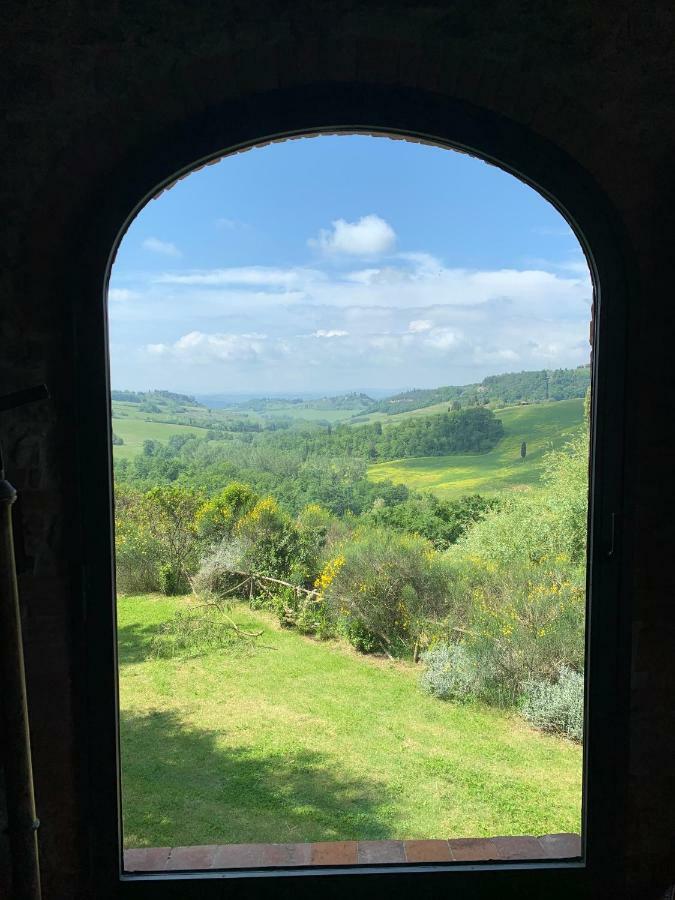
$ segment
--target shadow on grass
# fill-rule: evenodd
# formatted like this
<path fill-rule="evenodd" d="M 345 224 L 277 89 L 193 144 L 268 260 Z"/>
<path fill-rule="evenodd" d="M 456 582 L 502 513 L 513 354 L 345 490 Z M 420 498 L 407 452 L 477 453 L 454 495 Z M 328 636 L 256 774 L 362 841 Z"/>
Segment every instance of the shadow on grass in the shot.
<path fill-rule="evenodd" d="M 182 846 L 200 844 L 296 842 L 329 840 L 384 839 L 391 836 L 387 813 L 394 799 L 383 785 L 343 773 L 336 757 L 294 746 L 289 729 L 289 750 L 239 746 L 219 746 L 219 732 L 186 727 L 173 712 L 159 711 L 143 715 L 122 713 L 121 723 L 123 802 L 125 843 L 129 846 Z"/>
<path fill-rule="evenodd" d="M 141 625 L 137 623 L 131 623 L 117 628 L 118 653 L 120 665 L 143 662 L 151 657 L 149 647 L 151 639 L 158 633 L 159 625 L 155 624 Z"/>

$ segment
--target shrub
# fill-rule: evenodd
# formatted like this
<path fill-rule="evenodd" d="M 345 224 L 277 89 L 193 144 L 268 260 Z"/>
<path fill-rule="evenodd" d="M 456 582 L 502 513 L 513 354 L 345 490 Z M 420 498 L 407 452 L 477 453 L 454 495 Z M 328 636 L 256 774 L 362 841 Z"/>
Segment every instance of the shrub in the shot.
<path fill-rule="evenodd" d="M 187 592 L 190 586 L 185 576 L 178 572 L 172 564 L 167 562 L 160 565 L 158 570 L 159 588 L 163 594 L 171 596 L 181 594 Z"/>
<path fill-rule="evenodd" d="M 426 668 L 420 680 L 422 690 L 443 700 L 454 700 L 462 703 L 481 695 L 485 673 L 481 676 L 475 660 L 464 647 L 458 644 L 439 644 L 422 654 L 421 659 Z"/>
<path fill-rule="evenodd" d="M 446 564 L 429 542 L 417 536 L 377 529 L 357 533 L 352 540 L 344 544 L 342 556 L 333 561 L 334 571 L 323 570 L 317 581 L 317 588 L 324 593 L 336 619 L 341 621 L 346 635 L 359 649 L 379 649 L 392 654 L 410 651 L 417 644 L 427 621 L 442 618 L 447 610 L 447 601 L 449 570 Z"/>
<path fill-rule="evenodd" d="M 199 544 L 197 539 L 196 518 L 197 511 L 203 502 L 202 496 L 196 491 L 173 484 L 153 487 L 143 495 L 140 510 L 146 528 L 155 541 L 159 550 L 158 565 L 166 564 L 173 570 L 175 582 L 180 585 L 182 590 L 186 590 L 189 582 L 189 576 L 196 570 L 199 554 Z"/>
<path fill-rule="evenodd" d="M 201 537 L 212 542 L 218 542 L 231 535 L 240 518 L 249 512 L 259 500 L 258 496 L 248 484 L 237 482 L 231 482 L 228 486 L 201 506 L 196 515 L 196 526 Z"/>
<path fill-rule="evenodd" d="M 232 570 L 243 571 L 245 551 L 245 547 L 240 540 L 223 541 L 202 558 L 198 571 L 193 580 L 195 591 L 198 595 L 212 595 L 220 599 L 235 594 L 237 586 L 242 583 L 242 576 L 234 574 Z"/>
<path fill-rule="evenodd" d="M 584 691 L 584 678 L 583 673 L 576 672 L 566 667 L 560 667 L 556 681 L 542 680 L 531 681 L 526 685 L 525 694 L 521 707 L 522 716 L 538 729 L 562 734 L 578 742 L 583 740 Z"/>
<path fill-rule="evenodd" d="M 321 567 L 320 561 L 334 518 L 330 512 L 318 504 L 309 504 L 300 511 L 295 523 L 297 537 L 294 556 L 292 563 L 292 572 L 298 582 L 309 583 L 315 579 Z"/>
<path fill-rule="evenodd" d="M 463 581 L 458 580 L 469 592 L 470 602 L 464 644 L 482 671 L 488 673 L 493 692 L 492 701 L 504 705 L 515 703 L 523 691 L 525 684 L 535 679 L 554 679 L 561 665 L 576 669 L 583 666 L 585 587 L 582 572 L 563 562 L 550 561 L 536 566 L 501 566 L 476 558 L 469 558 Z"/>
<path fill-rule="evenodd" d="M 272 497 L 266 497 L 258 501 L 238 522 L 234 532 L 244 550 L 242 561 L 244 571 L 285 579 L 291 575 L 298 542 L 298 533 L 293 522 Z"/>
<path fill-rule="evenodd" d="M 323 596 L 319 593 L 309 593 L 305 591 L 292 588 L 280 587 L 266 601 L 264 605 L 274 611 L 281 625 L 285 627 L 295 627 L 301 634 L 313 634 L 323 639 L 335 636 L 335 623 L 330 610 Z"/>
<path fill-rule="evenodd" d="M 150 530 L 143 501 L 143 494 L 124 486 L 118 485 L 115 494 L 115 537 L 116 583 L 119 592 L 132 594 L 152 592 L 160 589 L 158 566 L 157 562 L 160 557 L 160 546 Z"/>

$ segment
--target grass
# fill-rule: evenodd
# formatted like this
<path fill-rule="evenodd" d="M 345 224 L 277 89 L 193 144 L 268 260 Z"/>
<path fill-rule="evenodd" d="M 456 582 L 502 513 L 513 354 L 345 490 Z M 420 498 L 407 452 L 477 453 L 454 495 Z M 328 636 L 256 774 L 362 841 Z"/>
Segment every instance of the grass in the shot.
<path fill-rule="evenodd" d="M 408 664 L 363 657 L 338 642 L 321 643 L 276 626 L 270 617 L 239 605 L 233 615 L 242 624 L 264 629 L 263 648 L 249 655 L 215 651 L 188 659 L 148 659 L 148 643 L 157 626 L 191 601 L 154 595 L 122 598 L 118 601 L 124 841 L 130 847 L 245 842 L 287 842 L 351 839 L 402 839 L 544 833 L 580 830 L 581 750 L 574 744 L 533 731 L 514 715 L 480 705 L 456 706 L 421 694 L 417 685 L 419 670 Z"/>
<path fill-rule="evenodd" d="M 562 401 L 511 407 L 495 411 L 504 424 L 505 436 L 492 451 L 482 454 L 416 458 L 389 461 L 369 467 L 369 477 L 375 480 L 388 479 L 416 490 L 429 490 L 441 497 L 450 498 L 477 492 L 487 495 L 507 490 L 531 489 L 541 478 L 543 456 L 548 450 L 562 446 L 583 419 L 583 399 L 573 399 Z M 520 448 L 523 441 L 527 443 L 527 455 L 523 461 L 520 457 Z M 394 421 L 400 417 L 389 417 Z M 413 412 L 401 415 L 410 416 Z"/>
<path fill-rule="evenodd" d="M 243 410 L 232 408 L 210 410 L 204 407 L 186 407 L 185 413 L 176 413 L 167 408 L 157 413 L 148 413 L 140 410 L 138 404 L 121 401 L 112 401 L 113 414 L 112 427 L 114 433 L 123 438 L 125 444 L 113 446 L 114 459 L 130 458 L 142 451 L 144 441 L 150 439 L 165 443 L 173 434 L 194 434 L 204 437 L 212 419 L 226 424 L 238 421 L 263 424 L 279 419 L 293 418 L 297 423 L 324 421 L 333 424 L 350 418 L 357 408 L 339 409 L 324 409 L 308 406 L 304 407 L 294 404 L 280 405 L 271 411 L 259 413 L 252 410 Z M 169 424 L 160 420 L 175 416 L 186 420 L 185 424 Z"/>
<path fill-rule="evenodd" d="M 165 443 L 173 434 L 195 434 L 203 436 L 207 433 L 202 427 L 187 425 L 168 424 L 152 421 L 146 421 L 140 418 L 117 418 L 112 419 L 112 431 L 123 439 L 124 444 L 113 446 L 114 459 L 131 458 L 142 451 L 144 441 L 150 439 Z"/>

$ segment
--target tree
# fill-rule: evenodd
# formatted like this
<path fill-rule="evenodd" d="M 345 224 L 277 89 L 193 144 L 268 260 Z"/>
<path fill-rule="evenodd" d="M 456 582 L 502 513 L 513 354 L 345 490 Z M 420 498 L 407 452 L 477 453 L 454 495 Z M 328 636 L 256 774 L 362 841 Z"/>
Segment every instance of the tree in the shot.
<path fill-rule="evenodd" d="M 196 518 L 198 509 L 203 503 L 203 496 L 196 491 L 173 484 L 168 486 L 156 486 L 146 493 L 142 502 L 145 509 L 148 530 L 158 545 L 161 556 L 161 569 L 167 592 L 177 593 L 188 589 L 190 576 L 196 568 L 198 556 L 198 548 Z"/>
<path fill-rule="evenodd" d="M 526 456 L 527 450 L 527 446 L 525 441 L 523 441 L 521 445 L 520 452 L 521 459 L 524 460 Z"/>

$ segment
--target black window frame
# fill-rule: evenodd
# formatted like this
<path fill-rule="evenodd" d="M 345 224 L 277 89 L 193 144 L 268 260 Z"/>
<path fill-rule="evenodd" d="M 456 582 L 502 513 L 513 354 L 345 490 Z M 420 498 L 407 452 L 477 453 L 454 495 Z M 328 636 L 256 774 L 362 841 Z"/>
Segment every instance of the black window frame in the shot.
<path fill-rule="evenodd" d="M 565 153 L 530 130 L 496 114 L 444 96 L 396 86 L 318 84 L 248 97 L 189 117 L 136 147 L 116 170 L 105 173 L 72 224 L 64 249 L 73 301 L 78 403 L 79 505 L 82 527 L 82 601 L 86 617 L 82 641 L 86 678 L 81 735 L 87 748 L 83 769 L 89 803 L 87 837 L 92 896 L 134 898 L 285 896 L 341 896 L 346 891 L 376 897 L 413 891 L 428 896 L 442 890 L 461 898 L 611 897 L 621 879 L 627 761 L 630 655 L 627 574 L 621 539 L 624 465 L 624 393 L 627 307 L 635 282 L 631 251 L 609 201 L 586 171 Z M 584 753 L 583 854 L 580 860 L 363 866 L 358 867 L 130 875 L 122 871 L 113 526 L 112 461 L 106 296 L 111 266 L 122 236 L 138 211 L 164 188 L 210 161 L 270 141 L 323 133 L 359 133 L 399 137 L 466 152 L 494 164 L 534 188 L 557 208 L 576 233 L 588 260 L 594 287 L 594 305 L 587 615 L 586 722 Z"/>

